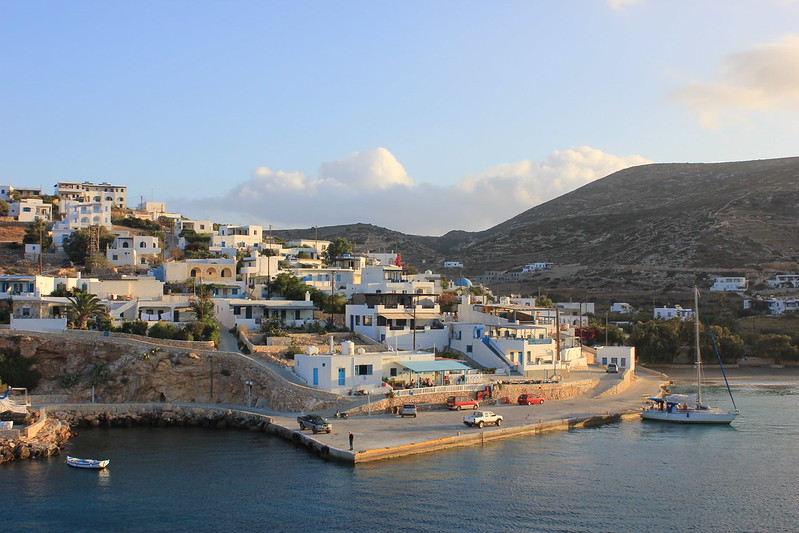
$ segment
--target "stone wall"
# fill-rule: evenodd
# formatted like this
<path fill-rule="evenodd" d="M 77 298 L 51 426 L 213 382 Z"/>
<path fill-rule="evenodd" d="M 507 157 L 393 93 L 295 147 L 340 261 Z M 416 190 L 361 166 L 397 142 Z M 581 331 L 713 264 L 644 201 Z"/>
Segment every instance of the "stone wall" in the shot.
<path fill-rule="evenodd" d="M 549 384 L 512 384 L 494 385 L 491 397 L 481 401 L 481 405 L 493 405 L 505 403 L 515 403 L 519 395 L 525 393 L 534 394 L 548 400 L 557 400 L 569 398 L 582 394 L 596 387 L 599 381 L 587 379 L 573 382 Z M 418 409 L 422 410 L 446 408 L 446 401 L 448 397 L 455 395 L 464 395 L 475 399 L 477 391 L 460 393 L 446 392 L 389 398 L 384 395 L 377 396 L 371 403 L 346 411 L 350 414 L 365 414 L 370 411 L 375 412 L 393 412 L 403 404 L 412 403 L 417 405 Z"/>
<path fill-rule="evenodd" d="M 37 433 L 36 437 L 30 438 L 22 436 L 11 439 L 0 438 L 0 463 L 39 457 L 46 457 L 59 454 L 61 445 L 71 436 L 70 425 L 60 420 L 46 419 Z"/>

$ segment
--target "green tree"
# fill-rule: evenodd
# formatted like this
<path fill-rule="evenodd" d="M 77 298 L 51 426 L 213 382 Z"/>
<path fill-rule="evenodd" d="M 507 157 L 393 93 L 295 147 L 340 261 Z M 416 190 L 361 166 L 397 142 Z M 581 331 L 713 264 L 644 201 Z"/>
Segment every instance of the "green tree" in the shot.
<path fill-rule="evenodd" d="M 791 344 L 791 339 L 788 335 L 772 334 L 764 334 L 757 339 L 753 347 L 756 354 L 766 357 L 771 357 L 775 362 L 780 363 L 784 361 L 796 361 L 799 357 L 799 349 L 795 346 Z"/>
<path fill-rule="evenodd" d="M 3 200 L 0 200 L 0 216 L 8 216 L 9 210 L 9 206 L 7 202 Z"/>
<path fill-rule="evenodd" d="M 89 247 L 91 240 L 91 228 L 85 228 L 79 230 L 73 231 L 71 235 L 65 237 L 63 244 L 64 250 L 71 260 L 75 263 L 84 264 L 90 251 Z M 108 231 L 105 227 L 99 226 L 99 251 L 105 250 L 113 241 L 115 236 Z"/>
<path fill-rule="evenodd" d="M 640 361 L 654 363 L 671 363 L 679 352 L 680 346 L 680 340 L 678 332 L 674 325 L 662 320 L 651 320 L 647 322 L 637 322 L 633 328 L 629 341 L 636 349 L 636 354 Z"/>
<path fill-rule="evenodd" d="M 323 254 L 323 259 L 326 265 L 331 265 L 336 258 L 352 253 L 352 244 L 345 238 L 341 237 L 337 237 L 328 247 Z"/>
<path fill-rule="evenodd" d="M 104 306 L 96 295 L 85 292 L 76 292 L 74 296 L 68 298 L 69 302 L 68 307 L 68 312 L 72 322 L 77 329 L 87 329 L 89 318 L 97 315 L 106 310 Z"/>
<path fill-rule="evenodd" d="M 541 295 L 536 298 L 536 306 L 546 308 L 554 308 L 554 303 L 551 298 L 545 295 Z"/>
<path fill-rule="evenodd" d="M 279 294 L 285 298 L 291 300 L 304 300 L 306 291 L 310 291 L 310 289 L 302 280 L 291 274 L 284 272 L 273 278 L 271 285 L 271 290 L 273 294 Z"/>
<path fill-rule="evenodd" d="M 213 288 L 212 284 L 199 284 L 196 289 L 196 298 L 191 300 L 189 305 L 196 317 L 197 321 L 203 322 L 208 320 L 213 321 L 215 315 L 214 310 L 214 304 L 211 298 Z"/>
<path fill-rule="evenodd" d="M 37 220 L 28 226 L 23 237 L 23 243 L 28 244 L 40 244 L 40 240 L 44 251 L 53 247 L 53 242 L 48 223 L 42 220 Z"/>

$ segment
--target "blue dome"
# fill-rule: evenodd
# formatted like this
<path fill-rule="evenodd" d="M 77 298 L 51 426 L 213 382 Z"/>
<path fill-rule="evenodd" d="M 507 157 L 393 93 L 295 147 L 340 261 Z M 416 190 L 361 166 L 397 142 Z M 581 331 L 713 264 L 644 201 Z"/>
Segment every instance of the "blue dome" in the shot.
<path fill-rule="evenodd" d="M 468 278 L 462 277 L 457 280 L 453 284 L 457 287 L 471 287 L 474 285 L 473 284 Z"/>

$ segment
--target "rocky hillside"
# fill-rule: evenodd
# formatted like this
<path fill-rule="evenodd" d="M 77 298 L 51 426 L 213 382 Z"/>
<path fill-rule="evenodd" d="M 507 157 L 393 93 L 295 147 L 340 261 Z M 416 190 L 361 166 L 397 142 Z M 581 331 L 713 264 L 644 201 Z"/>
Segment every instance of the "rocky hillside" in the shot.
<path fill-rule="evenodd" d="M 675 288 L 684 289 L 697 282 L 704 282 L 712 275 L 782 270 L 799 266 L 799 157 L 769 160 L 711 164 L 652 164 L 623 170 L 525 212 L 501 224 L 481 232 L 453 231 L 441 237 L 412 236 L 369 225 L 338 226 L 318 229 L 319 238 L 346 237 L 355 243 L 357 251 L 398 250 L 410 264 L 440 270 L 443 260 L 463 261 L 465 275 L 475 276 L 490 270 L 519 270 L 525 263 L 543 261 L 557 264 L 560 268 L 514 285 L 513 290 L 528 292 L 543 286 L 646 290 Z M 283 232 L 286 237 L 299 235 L 302 230 Z M 305 237 L 313 237 L 313 230 L 305 230 Z"/>

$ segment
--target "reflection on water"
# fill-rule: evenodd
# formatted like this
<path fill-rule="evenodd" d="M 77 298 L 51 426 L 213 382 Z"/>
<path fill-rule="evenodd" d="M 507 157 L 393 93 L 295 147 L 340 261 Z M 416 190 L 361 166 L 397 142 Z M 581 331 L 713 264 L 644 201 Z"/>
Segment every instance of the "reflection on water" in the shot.
<path fill-rule="evenodd" d="M 731 426 L 704 427 L 630 422 L 590 429 L 520 438 L 354 467 L 328 463 L 281 439 L 246 431 L 175 428 L 91 429 L 73 440 L 68 451 L 71 455 L 111 458 L 111 464 L 104 472 L 67 468 L 62 457 L 0 466 L 0 500 L 15 510 L 15 526 L 28 531 L 122 530 L 155 531 L 230 529 L 283 531 L 314 530 L 491 531 L 499 530 L 574 531 L 792 531 L 799 522 L 797 479 L 799 468 L 792 455 L 799 429 L 795 400 L 798 387 L 741 386 L 734 391 L 742 414 Z M 723 401 L 727 392 L 718 386 L 707 389 L 709 402 Z"/>

